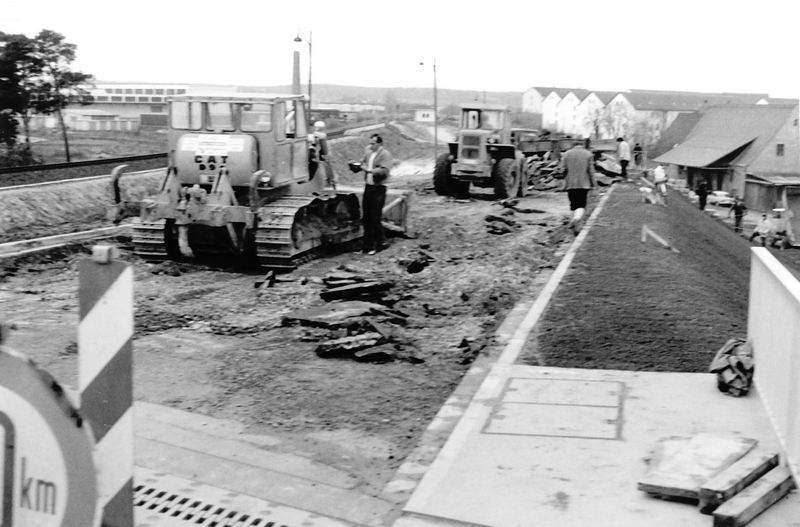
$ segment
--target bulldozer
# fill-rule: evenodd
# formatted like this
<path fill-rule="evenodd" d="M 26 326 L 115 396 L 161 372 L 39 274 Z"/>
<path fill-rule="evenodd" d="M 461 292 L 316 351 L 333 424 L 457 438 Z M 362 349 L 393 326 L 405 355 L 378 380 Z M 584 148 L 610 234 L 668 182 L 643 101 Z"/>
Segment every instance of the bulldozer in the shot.
<path fill-rule="evenodd" d="M 313 154 L 313 134 L 309 136 L 305 95 L 277 95 L 257 93 L 181 94 L 169 99 L 169 165 L 157 195 L 135 203 L 122 199 L 119 184 L 121 170 L 115 170 L 111 179 L 116 202 L 109 209 L 109 218 L 118 223 L 130 211 L 134 211 L 133 240 L 135 254 L 147 260 L 183 259 L 210 254 L 230 254 L 257 262 L 264 268 L 289 270 L 322 253 L 324 249 L 354 241 L 362 236 L 360 190 L 335 190 L 327 179 L 331 167 Z M 410 192 L 389 190 L 383 217 L 392 221 L 393 230 L 406 230 Z"/>
<path fill-rule="evenodd" d="M 433 177 L 434 189 L 438 195 L 468 195 L 470 184 L 483 188 L 493 188 L 495 197 L 501 199 L 526 194 L 527 186 L 523 180 L 523 155 L 513 143 L 510 111 L 507 106 L 475 103 L 468 105 L 462 105 L 460 124 L 456 142 L 449 143 L 449 151 L 438 157 L 435 164 Z"/>

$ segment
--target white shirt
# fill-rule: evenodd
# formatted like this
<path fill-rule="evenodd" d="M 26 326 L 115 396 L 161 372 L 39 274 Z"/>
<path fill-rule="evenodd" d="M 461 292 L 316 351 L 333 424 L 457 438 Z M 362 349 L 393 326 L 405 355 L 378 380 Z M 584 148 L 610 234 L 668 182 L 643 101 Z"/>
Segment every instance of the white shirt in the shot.
<path fill-rule="evenodd" d="M 368 165 L 367 167 L 370 172 L 367 172 L 366 183 L 370 185 L 374 185 L 373 175 L 371 171 L 373 170 L 374 165 L 374 161 L 378 153 L 377 149 L 371 153 L 368 160 Z"/>
<path fill-rule="evenodd" d="M 631 157 L 630 151 L 630 147 L 626 141 L 620 141 L 618 149 L 618 156 L 620 161 L 625 160 L 630 161 Z"/>

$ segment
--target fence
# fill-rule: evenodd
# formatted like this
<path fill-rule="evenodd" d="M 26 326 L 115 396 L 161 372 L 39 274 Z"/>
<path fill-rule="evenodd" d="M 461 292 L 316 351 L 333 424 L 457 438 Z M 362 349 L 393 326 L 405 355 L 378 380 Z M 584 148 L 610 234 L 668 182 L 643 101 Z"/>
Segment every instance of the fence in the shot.
<path fill-rule="evenodd" d="M 781 443 L 789 467 L 796 481 L 800 481 L 800 282 L 765 248 L 753 248 L 752 253 L 748 326 L 748 337 L 753 344 L 755 357 L 755 380 L 758 391 L 774 429 Z"/>

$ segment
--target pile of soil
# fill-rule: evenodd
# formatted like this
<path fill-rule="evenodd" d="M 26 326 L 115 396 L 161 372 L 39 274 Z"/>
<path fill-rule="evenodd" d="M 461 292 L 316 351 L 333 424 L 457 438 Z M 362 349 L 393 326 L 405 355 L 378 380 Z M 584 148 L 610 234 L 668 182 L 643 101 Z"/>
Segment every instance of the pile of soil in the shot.
<path fill-rule="evenodd" d="M 534 333 L 531 344 L 520 358 L 523 363 L 563 367 L 650 371 L 705 372 L 717 350 L 731 337 L 746 337 L 750 256 L 750 244 L 722 223 L 703 213 L 676 192 L 671 193 L 668 208 L 644 203 L 636 184 L 616 185 L 599 218 L 574 260 L 573 264 Z M 649 228 L 681 252 L 672 252 L 650 237 L 642 243 L 642 225 Z"/>

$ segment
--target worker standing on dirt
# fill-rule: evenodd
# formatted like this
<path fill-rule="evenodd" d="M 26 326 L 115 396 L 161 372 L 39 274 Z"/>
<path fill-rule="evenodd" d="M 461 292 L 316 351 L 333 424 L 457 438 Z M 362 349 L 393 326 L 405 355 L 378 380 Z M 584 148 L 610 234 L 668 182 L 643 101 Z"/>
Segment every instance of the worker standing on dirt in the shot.
<path fill-rule="evenodd" d="M 634 163 L 636 168 L 638 169 L 642 168 L 642 157 L 643 149 L 640 143 L 636 143 L 633 149 Z"/>
<path fill-rule="evenodd" d="M 760 237 L 761 245 L 766 247 L 766 241 L 770 232 L 771 227 L 768 219 L 767 214 L 762 214 L 761 218 L 758 221 L 753 232 L 750 237 L 748 241 L 752 242 L 755 237 Z"/>
<path fill-rule="evenodd" d="M 742 222 L 744 215 L 747 210 L 742 200 L 739 196 L 735 196 L 735 202 L 729 210 L 727 216 L 729 219 L 733 212 L 734 218 L 734 230 L 736 234 L 741 234 L 743 230 L 742 227 Z"/>
<path fill-rule="evenodd" d="M 565 180 L 564 188 L 567 190 L 572 216 L 569 226 L 576 236 L 582 227 L 589 190 L 595 187 L 594 174 L 594 155 L 586 149 L 581 141 L 577 141 L 573 147 L 564 154 L 561 161 L 561 167 Z"/>
<path fill-rule="evenodd" d="M 705 181 L 701 181 L 698 186 L 697 193 L 699 200 L 699 206 L 700 210 L 704 210 L 706 206 L 706 202 L 708 193 L 708 189 L 707 185 Z"/>
<path fill-rule="evenodd" d="M 629 165 L 631 158 L 631 153 L 629 144 L 625 141 L 623 137 L 617 137 L 618 149 L 618 160 L 621 166 L 621 176 L 623 179 L 627 179 L 627 166 Z"/>
<path fill-rule="evenodd" d="M 667 185 L 668 178 L 664 169 L 662 165 L 658 165 L 653 171 L 654 177 L 654 182 L 662 205 L 665 206 L 667 205 Z"/>
<path fill-rule="evenodd" d="M 388 179 L 393 161 L 390 153 L 383 146 L 383 138 L 378 134 L 373 134 L 369 141 L 368 152 L 365 156 L 360 166 L 365 175 L 365 187 L 362 204 L 362 219 L 364 231 L 364 240 L 363 251 L 372 256 L 384 248 L 384 233 L 382 223 L 382 210 L 385 204 L 386 194 L 386 183 Z"/>

